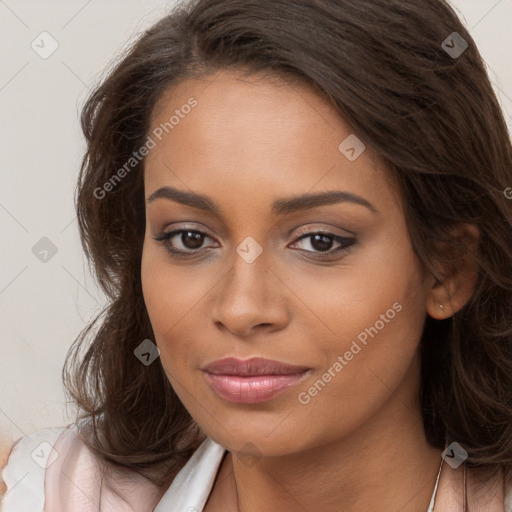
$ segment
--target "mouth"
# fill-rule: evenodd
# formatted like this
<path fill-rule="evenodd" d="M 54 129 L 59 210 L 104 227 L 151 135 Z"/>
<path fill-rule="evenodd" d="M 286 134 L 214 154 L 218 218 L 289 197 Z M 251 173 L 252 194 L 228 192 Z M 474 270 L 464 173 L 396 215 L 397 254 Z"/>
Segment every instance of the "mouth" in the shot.
<path fill-rule="evenodd" d="M 281 375 L 292 375 L 301 373 L 311 368 L 304 366 L 293 365 L 279 361 L 256 357 L 246 360 L 230 357 L 214 361 L 204 366 L 202 370 L 211 374 L 239 376 L 245 377 L 246 376 Z"/>
<path fill-rule="evenodd" d="M 242 360 L 234 358 L 225 358 L 208 364 L 202 368 L 203 373 L 212 390 L 220 397 L 232 403 L 251 404 L 267 401 L 280 395 L 306 378 L 311 373 L 311 368 L 303 366 L 292 365 L 278 361 L 260 358 L 254 358 L 247 360 Z"/>

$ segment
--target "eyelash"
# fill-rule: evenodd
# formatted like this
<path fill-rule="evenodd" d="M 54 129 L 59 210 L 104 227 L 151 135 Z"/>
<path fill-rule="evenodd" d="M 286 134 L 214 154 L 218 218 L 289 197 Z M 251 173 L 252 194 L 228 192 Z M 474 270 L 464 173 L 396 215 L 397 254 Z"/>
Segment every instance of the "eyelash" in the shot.
<path fill-rule="evenodd" d="M 357 238 L 344 237 L 325 231 L 309 231 L 311 232 L 298 233 L 301 235 L 295 241 L 295 243 L 303 239 L 317 235 L 323 235 L 328 237 L 341 244 L 341 247 L 335 250 L 329 250 L 324 252 L 310 251 L 308 250 L 304 252 L 315 254 L 319 259 L 348 251 L 357 241 Z M 194 256 L 203 249 L 190 250 L 185 251 L 174 248 L 170 246 L 170 240 L 176 235 L 190 232 L 196 234 L 204 235 L 209 238 L 211 238 L 208 234 L 202 231 L 193 229 L 178 229 L 166 233 L 162 233 L 153 239 L 156 241 L 163 242 L 166 249 L 173 256 L 180 258 L 188 258 Z"/>

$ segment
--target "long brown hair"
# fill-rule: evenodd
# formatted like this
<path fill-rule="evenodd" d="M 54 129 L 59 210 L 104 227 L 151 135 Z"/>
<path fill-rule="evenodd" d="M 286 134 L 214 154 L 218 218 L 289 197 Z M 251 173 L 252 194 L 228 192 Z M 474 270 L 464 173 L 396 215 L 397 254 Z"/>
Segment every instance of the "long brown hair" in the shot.
<path fill-rule="evenodd" d="M 140 271 L 145 222 L 143 180 L 144 158 L 109 187 L 104 186 L 147 140 L 151 114 L 163 92 L 188 77 L 198 77 L 229 68 L 278 76 L 314 87 L 334 107 L 362 141 L 374 147 L 397 179 L 413 247 L 420 260 L 431 269 L 448 254 L 439 241 L 450 241 L 448 228 L 460 222 L 477 224 L 481 235 L 477 258 L 478 278 L 472 298 L 454 317 L 439 321 L 427 316 L 421 342 L 422 358 L 421 402 L 426 437 L 433 446 L 443 449 L 447 441 L 456 441 L 469 452 L 468 465 L 507 471 L 512 465 L 512 209 L 503 191 L 512 185 L 512 148 L 504 118 L 476 44 L 451 7 L 443 0 L 198 0 L 181 4 L 145 32 L 125 52 L 87 98 L 80 119 L 88 147 L 82 163 L 75 199 L 82 245 L 92 269 L 108 300 L 108 306 L 82 331 L 68 353 L 63 372 L 67 392 L 77 407 L 77 417 L 92 430 L 83 439 L 103 458 L 141 472 L 159 485 L 187 460 L 204 436 L 169 384 L 159 359 L 147 367 L 133 355 L 139 343 L 154 336 L 142 295 Z M 450 55 L 443 43 L 456 31 L 469 46 L 459 55 Z M 158 475 L 150 471 L 163 466 Z M 454 251 L 465 250 L 454 243 Z"/>

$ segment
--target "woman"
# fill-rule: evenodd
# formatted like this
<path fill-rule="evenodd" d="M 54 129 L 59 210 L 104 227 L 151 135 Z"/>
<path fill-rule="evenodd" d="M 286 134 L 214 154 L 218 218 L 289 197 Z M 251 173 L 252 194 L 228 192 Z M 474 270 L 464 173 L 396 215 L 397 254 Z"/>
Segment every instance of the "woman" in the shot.
<path fill-rule="evenodd" d="M 7 489 L 4 512 L 30 506 L 52 512 L 68 510 L 216 511 L 512 511 L 509 477 L 512 462 L 511 211 L 506 191 L 512 182 L 512 152 L 505 122 L 473 39 L 444 0 L 397 2 L 389 0 L 201 0 L 182 5 L 144 33 L 87 100 L 81 122 L 88 145 L 78 184 L 76 203 L 83 246 L 111 305 L 83 332 L 68 355 L 64 375 L 68 392 L 79 407 L 76 424 L 38 432 L 17 442 L 4 472 Z"/>

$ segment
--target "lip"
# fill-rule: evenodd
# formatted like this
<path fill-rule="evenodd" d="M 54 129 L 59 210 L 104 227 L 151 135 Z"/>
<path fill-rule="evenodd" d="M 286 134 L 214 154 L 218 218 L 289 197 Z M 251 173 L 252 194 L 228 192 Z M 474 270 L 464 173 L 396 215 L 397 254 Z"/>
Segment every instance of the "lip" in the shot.
<path fill-rule="evenodd" d="M 311 368 L 304 366 L 293 365 L 275 360 L 267 359 L 258 357 L 254 357 L 246 360 L 238 359 L 233 357 L 229 357 L 214 361 L 204 366 L 202 370 L 212 374 L 216 374 L 242 376 L 281 375 L 289 375 L 301 373 Z"/>
<path fill-rule="evenodd" d="M 230 357 L 218 360 L 208 364 L 201 369 L 209 385 L 218 396 L 233 403 L 253 404 L 270 400 L 280 395 L 303 380 L 310 372 L 311 368 L 284 363 L 279 361 L 261 358 L 253 358 L 245 360 Z"/>

